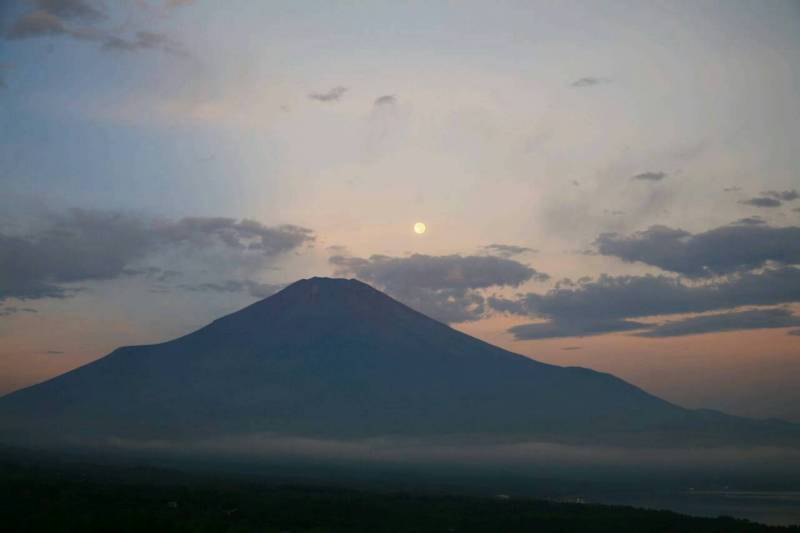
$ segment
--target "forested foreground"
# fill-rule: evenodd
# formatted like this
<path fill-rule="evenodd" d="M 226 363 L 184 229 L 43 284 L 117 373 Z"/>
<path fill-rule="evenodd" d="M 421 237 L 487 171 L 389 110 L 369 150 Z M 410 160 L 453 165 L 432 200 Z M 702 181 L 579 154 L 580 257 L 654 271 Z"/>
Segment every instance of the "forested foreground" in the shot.
<path fill-rule="evenodd" d="M 18 465 L 6 462 L 0 465 L 0 522 L 5 532 L 48 531 L 97 531 L 140 532 L 170 531 L 205 532 L 493 532 L 719 532 L 800 531 L 798 527 L 785 528 L 765 526 L 731 518 L 697 518 L 666 511 L 502 497 L 456 496 L 272 485 L 265 482 L 215 475 L 184 475 L 132 467 L 101 466 L 64 468 L 51 465 Z"/>

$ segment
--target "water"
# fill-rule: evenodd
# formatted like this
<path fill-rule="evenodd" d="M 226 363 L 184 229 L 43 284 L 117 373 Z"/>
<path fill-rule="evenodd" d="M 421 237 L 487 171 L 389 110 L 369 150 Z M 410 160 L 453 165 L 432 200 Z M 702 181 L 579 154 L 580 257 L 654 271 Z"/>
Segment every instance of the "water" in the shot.
<path fill-rule="evenodd" d="M 655 509 L 663 509 L 695 516 L 717 517 L 722 515 L 746 519 L 761 523 L 773 525 L 800 525 L 800 492 L 785 491 L 687 490 L 679 492 L 646 492 L 634 494 L 598 494 L 583 497 L 586 501 L 606 504 L 631 506 Z"/>

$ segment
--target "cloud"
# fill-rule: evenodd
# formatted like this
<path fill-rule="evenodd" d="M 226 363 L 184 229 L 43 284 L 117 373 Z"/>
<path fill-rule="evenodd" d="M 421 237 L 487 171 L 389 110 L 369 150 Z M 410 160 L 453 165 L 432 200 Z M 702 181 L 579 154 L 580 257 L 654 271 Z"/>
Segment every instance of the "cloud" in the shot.
<path fill-rule="evenodd" d="M 290 225 L 269 227 L 248 219 L 197 217 L 176 220 L 147 218 L 135 215 L 91 210 L 75 209 L 62 213 L 49 214 L 37 230 L 14 235 L 0 234 L 0 300 L 11 297 L 25 299 L 69 296 L 74 290 L 69 284 L 118 278 L 127 275 L 158 275 L 164 278 L 175 272 L 140 266 L 143 261 L 164 252 L 184 255 L 199 251 L 217 251 L 232 268 L 253 260 L 261 263 L 313 241 L 313 233 L 308 229 Z"/>
<path fill-rule="evenodd" d="M 89 3 L 82 0 L 35 0 L 33 3 L 42 11 L 67 19 L 73 19 L 71 18 L 90 20 L 97 20 L 107 18 L 104 13 Z"/>
<path fill-rule="evenodd" d="M 641 181 L 648 181 L 655 182 L 660 181 L 667 177 L 667 173 L 659 171 L 657 172 L 648 171 L 634 175 L 631 179 Z"/>
<path fill-rule="evenodd" d="M 161 282 L 170 282 L 183 275 L 179 271 L 167 269 L 167 270 L 158 267 L 148 266 L 149 267 L 135 268 L 124 268 L 121 273 L 128 276 L 139 276 L 152 281 Z"/>
<path fill-rule="evenodd" d="M 753 198 L 739 201 L 740 204 L 753 206 L 757 207 L 768 208 L 773 208 L 781 206 L 783 204 L 780 200 L 770 197 L 755 197 Z"/>
<path fill-rule="evenodd" d="M 96 7 L 82 0 L 35 0 L 36 9 L 22 15 L 7 31 L 5 35 L 7 39 L 15 40 L 51 36 L 63 36 L 82 41 L 99 43 L 103 50 L 131 51 L 150 49 L 157 50 L 176 55 L 186 55 L 185 50 L 177 43 L 164 34 L 146 30 L 138 30 L 128 37 L 120 33 L 118 29 L 108 30 L 100 28 L 96 23 L 108 18 L 107 14 Z M 80 26 L 73 25 L 75 21 L 82 22 Z"/>
<path fill-rule="evenodd" d="M 329 260 L 337 268 L 337 275 L 352 275 L 364 281 L 378 286 L 397 299 L 422 312 L 444 322 L 461 322 L 481 318 L 485 311 L 484 297 L 477 291 L 490 287 L 508 286 L 515 287 L 531 279 L 546 278 L 545 274 L 512 259 L 492 256 L 465 256 L 457 255 L 435 256 L 416 254 L 408 257 L 394 257 L 375 255 L 368 259 L 334 255 Z"/>
<path fill-rule="evenodd" d="M 347 247 L 343 245 L 329 245 L 324 249 L 328 252 L 333 255 L 346 256 L 350 254 Z"/>
<path fill-rule="evenodd" d="M 392 105 L 396 103 L 397 99 L 394 95 L 384 95 L 377 98 L 374 102 L 374 106 Z"/>
<path fill-rule="evenodd" d="M 316 100 L 322 102 L 332 102 L 337 101 L 341 99 L 348 89 L 342 86 L 337 86 L 324 93 L 311 93 L 307 96 L 311 99 Z"/>
<path fill-rule="evenodd" d="M 115 36 L 109 36 L 102 39 L 102 47 L 104 50 L 133 51 L 143 49 L 157 49 L 166 52 L 182 56 L 185 52 L 182 47 L 167 36 L 163 34 L 149 31 L 138 31 L 132 39 L 126 39 Z"/>
<path fill-rule="evenodd" d="M 697 313 L 753 305 L 775 305 L 800 301 L 800 269 L 793 267 L 785 267 L 756 273 L 751 272 L 734 275 L 724 279 L 697 285 L 688 284 L 680 279 L 667 276 L 615 276 L 603 275 L 596 279 L 582 280 L 570 286 L 559 286 L 543 294 L 530 293 L 517 301 L 519 313 L 565 320 L 589 320 L 646 317 L 682 313 Z"/>
<path fill-rule="evenodd" d="M 21 308 L 13 306 L 7 307 L 0 307 L 0 316 L 10 316 L 10 315 L 23 313 L 34 314 L 38 313 L 37 309 L 27 308 Z"/>
<path fill-rule="evenodd" d="M 617 257 L 627 262 L 641 262 L 669 271 L 693 277 L 705 277 L 754 269 L 771 263 L 784 264 L 800 264 L 800 227 L 773 227 L 761 224 L 735 224 L 721 227 L 693 235 L 687 231 L 660 226 L 652 226 L 646 230 L 625 237 L 614 233 L 601 234 L 594 243 L 599 254 Z"/>
<path fill-rule="evenodd" d="M 735 225 L 763 225 L 767 223 L 762 217 L 756 216 L 752 216 L 750 217 L 746 217 L 738 220 L 733 223 Z"/>
<path fill-rule="evenodd" d="M 508 258 L 526 253 L 535 253 L 538 251 L 528 247 L 512 245 L 492 243 L 483 247 L 483 250 L 490 254 Z"/>
<path fill-rule="evenodd" d="M 45 11 L 34 11 L 23 16 L 18 20 L 7 30 L 6 35 L 7 39 L 23 39 L 44 36 L 60 35 L 69 33 L 58 17 Z"/>
<path fill-rule="evenodd" d="M 495 311 L 508 314 L 526 316 L 531 314 L 526 305 L 526 298 L 509 299 L 496 296 L 490 296 L 487 300 L 488 306 Z"/>
<path fill-rule="evenodd" d="M 484 316 L 486 310 L 483 296 L 477 291 L 466 289 L 412 289 L 401 293 L 387 289 L 390 294 L 407 305 L 433 318 L 446 323 L 457 323 L 478 320 Z"/>
<path fill-rule="evenodd" d="M 549 319 L 549 324 L 530 324 L 530 328 L 519 328 L 512 332 L 519 338 L 550 338 L 560 336 L 574 336 L 631 330 L 644 325 L 631 322 L 628 319 L 687 313 L 700 313 L 746 306 L 766 306 L 800 302 L 800 268 L 784 267 L 756 272 L 741 273 L 703 284 L 688 284 L 680 279 L 664 276 L 613 276 L 603 275 L 596 279 L 587 279 L 561 284 L 544 294 L 530 293 L 514 299 L 491 297 L 487 301 L 489 307 L 499 312 Z"/>
<path fill-rule="evenodd" d="M 218 217 L 188 217 L 175 221 L 154 221 L 151 226 L 160 242 L 172 245 L 182 244 L 200 247 L 208 247 L 218 244 L 234 249 L 255 251 L 267 256 L 271 256 L 290 251 L 313 240 L 313 231 L 294 225 L 284 225 L 268 227 L 256 221 L 248 219 L 237 220 L 232 218 Z"/>
<path fill-rule="evenodd" d="M 512 327 L 508 331 L 513 334 L 516 340 L 533 340 L 568 337 L 582 337 L 614 332 L 637 330 L 647 327 L 647 324 L 625 320 L 606 320 L 561 321 L 552 321 L 541 323 L 524 324 Z"/>
<path fill-rule="evenodd" d="M 737 192 L 741 190 L 741 188 L 737 186 L 732 186 L 734 187 L 727 187 L 722 190 L 725 192 Z"/>
<path fill-rule="evenodd" d="M 800 198 L 800 194 L 797 190 L 791 189 L 793 190 L 781 191 L 766 191 L 762 193 L 765 196 L 773 198 L 778 200 L 785 201 L 793 201 Z"/>
<path fill-rule="evenodd" d="M 331 262 L 367 282 L 374 282 L 386 287 L 398 290 L 405 290 L 409 288 L 444 289 L 476 289 L 497 286 L 517 286 L 535 277 L 547 276 L 530 267 L 514 260 L 490 256 L 462 256 L 457 254 L 441 256 L 415 254 L 408 257 L 392 257 L 380 255 L 372 255 L 369 259 L 332 257 Z"/>
<path fill-rule="evenodd" d="M 572 87 L 581 88 L 590 87 L 606 83 L 610 83 L 611 79 L 596 77 L 582 77 L 572 82 L 571 85 Z"/>
<path fill-rule="evenodd" d="M 772 309 L 754 310 L 705 315 L 667 322 L 636 335 L 643 337 L 667 337 L 691 335 L 715 332 L 773 328 L 782 328 L 800 326 L 800 317 L 794 316 L 789 309 Z"/>

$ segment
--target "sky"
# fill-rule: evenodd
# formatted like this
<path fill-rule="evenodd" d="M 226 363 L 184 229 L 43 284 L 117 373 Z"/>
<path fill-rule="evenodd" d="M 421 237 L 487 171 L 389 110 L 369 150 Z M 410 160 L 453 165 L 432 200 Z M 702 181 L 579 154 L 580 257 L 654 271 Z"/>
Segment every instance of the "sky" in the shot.
<path fill-rule="evenodd" d="M 800 3 L 795 1 L 547 2 L 283 2 L 160 0 L 4 0 L 0 10 L 0 395 L 93 361 L 119 346 L 167 341 L 268 295 L 301 278 L 320 276 L 355 277 L 466 333 L 543 362 L 608 371 L 679 405 L 720 409 L 738 415 L 800 420 L 800 52 Z M 426 223 L 426 233 L 414 233 L 416 222 Z"/>

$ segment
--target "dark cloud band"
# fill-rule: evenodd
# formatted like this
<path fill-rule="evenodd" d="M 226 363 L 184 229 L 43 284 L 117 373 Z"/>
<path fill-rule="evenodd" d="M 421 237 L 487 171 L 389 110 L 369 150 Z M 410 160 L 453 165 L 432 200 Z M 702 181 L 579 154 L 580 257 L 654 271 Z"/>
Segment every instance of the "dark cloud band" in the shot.
<path fill-rule="evenodd" d="M 800 269 L 793 266 L 733 275 L 721 280 L 699 284 L 689 284 L 679 279 L 663 276 L 608 276 L 560 285 L 544 294 L 531 293 L 515 299 L 488 298 L 488 307 L 500 312 L 548 319 L 549 322 L 516 327 L 510 331 L 520 339 L 578 336 L 646 328 L 655 331 L 654 327 L 632 321 L 631 319 L 678 314 L 702 313 L 746 306 L 766 306 L 800 302 Z M 723 321 L 729 329 L 749 329 L 759 319 L 777 320 L 776 312 L 772 314 L 746 315 L 727 313 L 714 319 L 704 318 L 670 326 L 648 336 L 675 336 L 693 328 L 723 328 Z"/>
<path fill-rule="evenodd" d="M 692 277 L 704 277 L 745 271 L 765 266 L 769 263 L 787 265 L 800 263 L 800 227 L 773 227 L 759 223 L 756 218 L 743 223 L 734 224 L 695 234 L 662 226 L 652 226 L 647 230 L 627 236 L 611 233 L 601 234 L 594 243 L 599 254 L 617 257 L 627 262 L 641 262 L 669 271 Z"/>
<path fill-rule="evenodd" d="M 669 337 L 741 330 L 781 328 L 800 326 L 800 317 L 794 316 L 790 310 L 779 308 L 724 313 L 692 317 L 680 320 L 670 321 L 636 335 L 644 337 Z"/>
<path fill-rule="evenodd" d="M 156 277 L 162 282 L 178 273 L 173 271 L 141 266 L 142 261 L 163 252 L 180 253 L 216 250 L 226 253 L 226 261 L 235 265 L 254 258 L 269 259 L 313 241 L 313 234 L 310 229 L 289 225 L 269 227 L 253 220 L 224 218 L 196 217 L 177 220 L 155 219 L 120 213 L 75 209 L 62 213 L 50 214 L 41 228 L 26 234 L 10 235 L 0 234 L 0 300 L 11 297 L 25 299 L 69 296 L 72 290 L 68 284 L 110 279 L 138 274 Z"/>

